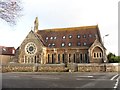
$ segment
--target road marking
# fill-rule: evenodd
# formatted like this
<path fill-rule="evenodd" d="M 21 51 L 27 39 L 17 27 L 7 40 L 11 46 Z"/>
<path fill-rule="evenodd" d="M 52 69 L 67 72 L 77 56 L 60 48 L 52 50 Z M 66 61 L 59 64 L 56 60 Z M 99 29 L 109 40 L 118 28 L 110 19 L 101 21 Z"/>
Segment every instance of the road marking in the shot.
<path fill-rule="evenodd" d="M 112 80 L 116 78 L 119 74 L 115 75 L 109 80 Z"/>
<path fill-rule="evenodd" d="M 102 80 L 107 81 L 111 81 L 108 79 L 95 79 L 89 78 L 91 79 L 86 78 L 87 80 L 91 80 L 100 81 L 104 81 Z M 81 78 L 80 78 L 76 78 L 76 80 L 86 80 Z"/>
<path fill-rule="evenodd" d="M 114 88 L 117 88 L 118 86 L 119 80 L 119 76 L 116 80 L 116 82 Z"/>
<path fill-rule="evenodd" d="M 37 76 L 39 77 L 34 76 L 31 78 L 42 79 L 59 79 L 61 78 L 53 77 L 55 78 L 47 77 L 43 77 Z"/>
<path fill-rule="evenodd" d="M 90 78 L 88 77 L 92 78 L 94 76 L 76 76 L 79 77 L 87 77 Z"/>
<path fill-rule="evenodd" d="M 20 77 L 18 76 L 9 76 L 12 77 Z"/>
<path fill-rule="evenodd" d="M 18 76 L 8 76 L 11 77 L 20 77 Z"/>

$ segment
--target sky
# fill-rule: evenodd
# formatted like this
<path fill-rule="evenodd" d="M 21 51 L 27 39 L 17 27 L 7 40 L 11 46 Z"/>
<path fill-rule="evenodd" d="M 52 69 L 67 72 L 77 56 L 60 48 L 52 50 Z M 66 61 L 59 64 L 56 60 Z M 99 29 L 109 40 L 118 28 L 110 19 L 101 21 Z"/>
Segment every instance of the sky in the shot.
<path fill-rule="evenodd" d="M 101 35 L 102 40 L 104 38 L 104 44 L 107 50 L 107 53 L 111 52 L 117 55 L 118 55 L 118 1 L 120 0 L 21 0 L 23 9 L 22 14 L 24 15 L 17 20 L 17 25 L 13 27 L 14 26 L 9 26 L 5 21 L 1 19 L 0 22 L 0 45 L 3 46 L 11 46 L 16 48 L 20 46 L 22 42 L 30 31 L 33 30 L 35 17 L 38 17 L 39 21 L 39 28 L 40 30 L 44 29 L 55 28 L 61 28 L 74 27 L 85 26 L 98 25 Z M 104 37 L 106 34 L 109 34 L 109 36 Z"/>

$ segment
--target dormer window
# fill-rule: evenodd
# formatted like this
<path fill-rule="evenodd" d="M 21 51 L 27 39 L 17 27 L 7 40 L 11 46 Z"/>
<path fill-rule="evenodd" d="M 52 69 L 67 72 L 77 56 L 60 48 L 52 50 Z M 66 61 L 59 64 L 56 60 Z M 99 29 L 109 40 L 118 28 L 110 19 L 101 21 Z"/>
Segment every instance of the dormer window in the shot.
<path fill-rule="evenodd" d="M 78 41 L 77 46 L 80 46 L 82 44 L 79 42 Z"/>
<path fill-rule="evenodd" d="M 72 35 L 69 35 L 69 39 L 73 38 L 72 37 Z"/>
<path fill-rule="evenodd" d="M 54 42 L 52 45 L 53 46 L 55 46 Z"/>
<path fill-rule="evenodd" d="M 48 47 L 51 47 L 51 44 L 48 44 Z"/>
<path fill-rule="evenodd" d="M 65 36 L 61 37 L 64 39 L 67 37 Z"/>
<path fill-rule="evenodd" d="M 55 41 L 57 38 L 58 37 L 54 37 Z"/>
<path fill-rule="evenodd" d="M 48 37 L 46 37 L 46 40 L 48 40 Z"/>
<path fill-rule="evenodd" d="M 89 37 L 92 37 L 91 33 L 90 35 L 89 33 Z"/>
<path fill-rule="evenodd" d="M 6 51 L 6 48 L 3 48 L 3 51 Z"/>
<path fill-rule="evenodd" d="M 69 47 L 73 45 L 72 44 L 70 41 L 68 44 Z"/>
<path fill-rule="evenodd" d="M 83 38 L 86 38 L 86 35 L 84 33 Z"/>
<path fill-rule="evenodd" d="M 78 40 L 80 37 L 80 35 L 77 35 Z"/>
<path fill-rule="evenodd" d="M 84 42 L 83 45 L 86 46 L 86 42 Z"/>
<path fill-rule="evenodd" d="M 15 50 L 12 50 L 12 54 L 15 54 Z"/>
<path fill-rule="evenodd" d="M 52 40 L 53 38 L 54 37 L 49 38 Z"/>
<path fill-rule="evenodd" d="M 65 45 L 65 43 L 62 43 L 61 46 L 64 47 Z"/>

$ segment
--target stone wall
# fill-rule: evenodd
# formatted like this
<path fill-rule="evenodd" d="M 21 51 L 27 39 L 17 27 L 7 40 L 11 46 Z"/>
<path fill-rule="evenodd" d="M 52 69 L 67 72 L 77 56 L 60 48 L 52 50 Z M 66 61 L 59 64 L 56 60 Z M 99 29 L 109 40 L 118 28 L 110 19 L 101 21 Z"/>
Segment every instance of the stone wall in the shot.
<path fill-rule="evenodd" d="M 37 66 L 39 67 L 37 68 L 38 70 L 36 71 L 41 72 L 63 72 L 67 71 L 67 68 L 65 68 L 65 64 L 42 64 Z"/>
<path fill-rule="evenodd" d="M 32 64 L 25 64 L 13 63 L 14 64 L 10 64 L 2 65 L 2 72 L 32 72 L 33 70 L 34 65 Z"/>
<path fill-rule="evenodd" d="M 112 63 L 100 64 L 93 63 L 91 64 L 78 64 L 78 72 L 119 72 L 120 70 L 120 64 L 116 63 Z"/>
<path fill-rule="evenodd" d="M 110 64 L 106 64 L 106 71 L 109 72 L 120 72 L 120 63 L 108 63 Z"/>
<path fill-rule="evenodd" d="M 120 64 L 116 63 L 99 64 L 94 63 L 90 64 L 77 64 L 73 63 L 67 64 L 67 66 L 64 64 L 22 64 L 16 63 L 12 63 L 10 64 L 2 65 L 2 72 L 120 72 Z"/>
<path fill-rule="evenodd" d="M 105 71 L 105 67 L 104 64 L 78 64 L 78 72 L 98 72 Z"/>
<path fill-rule="evenodd" d="M 12 64 L 2 65 L 2 72 L 62 72 L 67 71 L 67 68 L 65 68 L 65 64 L 21 64 L 16 63 Z"/>

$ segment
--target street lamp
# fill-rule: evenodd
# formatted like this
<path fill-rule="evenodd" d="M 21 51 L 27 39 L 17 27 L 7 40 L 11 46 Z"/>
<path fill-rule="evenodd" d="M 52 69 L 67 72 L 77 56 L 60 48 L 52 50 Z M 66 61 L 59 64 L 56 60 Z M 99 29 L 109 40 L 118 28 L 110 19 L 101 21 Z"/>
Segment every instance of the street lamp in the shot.
<path fill-rule="evenodd" d="M 104 38 L 110 35 L 108 34 L 107 34 L 103 36 L 103 46 L 104 44 Z"/>
<path fill-rule="evenodd" d="M 104 38 L 110 35 L 108 34 L 107 34 L 103 36 L 103 47 L 104 45 Z M 107 60 L 105 56 L 105 58 L 104 63 L 108 62 L 105 60 Z M 105 51 L 104 54 L 105 55 L 106 55 Z"/>
<path fill-rule="evenodd" d="M 107 59 L 106 54 L 104 51 L 104 60 L 105 58 L 104 63 L 104 70 L 106 73 L 106 64 L 107 60 L 106 57 Z M 103 46 L 104 44 L 104 38 L 110 35 L 108 34 L 107 34 L 103 36 Z"/>

